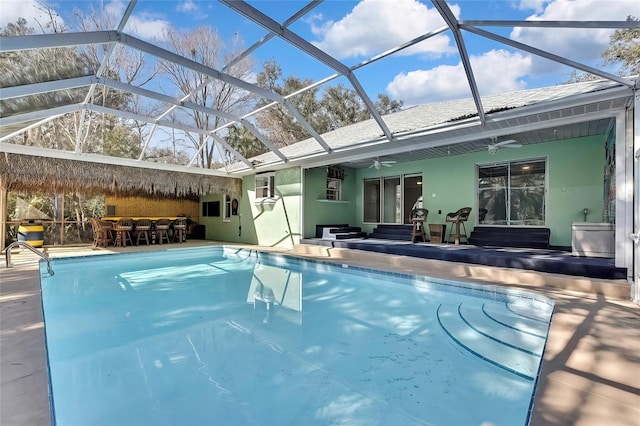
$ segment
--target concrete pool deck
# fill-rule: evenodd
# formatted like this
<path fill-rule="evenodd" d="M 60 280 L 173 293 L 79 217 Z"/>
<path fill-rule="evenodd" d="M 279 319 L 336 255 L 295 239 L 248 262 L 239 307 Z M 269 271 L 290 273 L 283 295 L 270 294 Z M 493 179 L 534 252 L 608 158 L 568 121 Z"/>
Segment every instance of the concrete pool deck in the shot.
<path fill-rule="evenodd" d="M 560 275 L 388 255 L 344 249 L 332 249 L 300 245 L 291 251 L 251 246 L 246 247 L 375 268 L 394 269 L 406 272 L 487 284 L 496 284 L 539 293 L 554 299 L 556 305 L 533 409 L 531 425 L 597 425 L 638 426 L 640 415 L 640 306 L 628 301 L 628 286 L 625 281 L 578 278 Z M 12 256 L 13 268 L 6 268 L 3 261 L 0 267 L 0 425 L 51 425 L 47 380 L 45 346 L 36 256 L 23 251 Z M 157 246 L 117 249 L 94 249 L 86 247 L 49 248 L 51 258 L 93 254 L 107 254 L 119 251 L 156 250 Z M 216 244 L 211 242 L 195 241 L 184 245 L 171 245 L 166 248 Z"/>

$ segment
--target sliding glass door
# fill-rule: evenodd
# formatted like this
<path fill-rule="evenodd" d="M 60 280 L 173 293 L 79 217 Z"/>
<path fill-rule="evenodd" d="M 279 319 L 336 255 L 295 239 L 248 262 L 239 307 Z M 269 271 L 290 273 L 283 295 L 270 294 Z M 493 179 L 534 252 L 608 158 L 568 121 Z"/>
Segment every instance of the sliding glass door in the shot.
<path fill-rule="evenodd" d="M 421 194 L 421 175 L 413 175 L 382 177 L 364 180 L 363 222 L 368 223 L 400 224 L 407 223 L 411 208 L 417 201 Z"/>

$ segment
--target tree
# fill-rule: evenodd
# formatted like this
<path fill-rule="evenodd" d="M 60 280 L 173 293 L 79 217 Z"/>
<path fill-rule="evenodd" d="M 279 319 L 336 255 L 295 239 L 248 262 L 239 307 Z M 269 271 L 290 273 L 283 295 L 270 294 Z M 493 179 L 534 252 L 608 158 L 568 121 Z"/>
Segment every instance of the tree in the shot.
<path fill-rule="evenodd" d="M 640 74 L 640 28 L 630 28 L 628 29 L 617 29 L 610 37 L 610 46 L 603 52 L 604 64 L 607 65 L 621 63 L 620 75 L 636 75 Z M 628 16 L 626 21 L 631 22 L 633 21 L 638 22 L 639 18 L 632 16 Z"/>
<path fill-rule="evenodd" d="M 392 113 L 397 112 L 401 110 L 404 104 L 403 100 L 392 100 L 388 95 L 384 94 L 378 94 L 378 102 L 377 100 L 376 105 L 378 112 L 382 115 L 386 115 Z"/>
<path fill-rule="evenodd" d="M 241 155 L 246 158 L 250 158 L 267 152 L 267 147 L 252 133 L 244 126 L 236 124 L 228 128 L 229 132 L 225 139 L 227 143 L 237 151 Z M 228 151 L 224 162 L 231 163 L 236 161 Z"/>
<path fill-rule="evenodd" d="M 180 92 L 179 96 L 190 95 L 189 101 L 201 106 L 228 113 L 239 115 L 243 114 L 251 104 L 255 102 L 255 95 L 229 83 L 192 70 L 172 61 L 160 61 L 160 71 L 172 81 Z M 228 63 L 242 51 L 242 44 L 239 37 L 234 38 L 233 44 L 227 53 L 225 44 L 211 28 L 202 26 L 184 34 L 173 28 L 166 29 L 167 48 L 194 61 L 214 69 L 220 70 L 224 64 Z M 201 111 L 184 109 L 175 114 L 175 120 L 183 124 L 196 127 L 203 130 L 214 130 L 227 122 L 218 115 Z M 217 162 L 214 145 L 206 135 L 186 133 L 186 137 L 190 139 L 193 150 L 199 152 L 199 164 L 205 168 L 210 168 Z M 253 62 L 248 56 L 227 69 L 225 73 L 246 81 L 250 75 Z M 206 144 L 205 149 L 199 148 Z"/>
<path fill-rule="evenodd" d="M 285 146 L 310 137 L 308 132 L 289 112 L 283 105 L 278 104 L 261 113 L 257 117 L 257 123 L 260 129 L 264 131 L 268 139 L 279 147 Z M 295 76 L 283 77 L 281 68 L 274 60 L 263 63 L 263 70 L 257 75 L 256 84 L 261 87 L 282 96 L 286 96 L 296 92 L 312 84 L 312 81 L 307 79 L 303 80 Z M 309 123 L 315 129 L 321 128 L 321 123 L 317 122 L 317 113 L 320 107 L 317 97 L 318 88 L 313 88 L 288 99 L 291 103 Z M 257 107 L 261 107 L 273 101 L 267 100 L 258 101 Z"/>
<path fill-rule="evenodd" d="M 640 74 L 640 29 L 636 28 L 616 29 L 611 35 L 609 46 L 601 55 L 604 65 L 620 64 L 618 75 L 636 75 Z M 593 74 L 575 70 L 570 73 L 569 80 L 564 83 L 572 83 L 597 80 L 602 78 Z M 628 16 L 626 21 L 631 22 L 640 20 L 636 17 Z"/>
<path fill-rule="evenodd" d="M 314 130 L 320 134 L 371 118 L 370 113 L 363 101 L 354 90 L 340 84 L 326 88 L 322 93 L 319 87 L 314 87 L 296 95 L 288 98 L 291 103 L 300 113 Z M 278 104 L 261 113 L 256 120 L 259 127 L 276 146 L 281 147 L 303 140 L 311 136 L 307 130 L 292 116 L 284 106 Z M 257 75 L 257 85 L 286 97 L 287 96 L 311 85 L 313 81 L 295 76 L 282 77 L 282 68 L 274 61 L 269 61 L 263 64 L 263 70 Z M 403 102 L 390 99 L 387 95 L 380 94 L 376 103 L 376 108 L 381 114 L 385 114 L 398 111 L 402 108 Z M 258 107 L 265 105 L 270 101 L 260 101 Z"/>

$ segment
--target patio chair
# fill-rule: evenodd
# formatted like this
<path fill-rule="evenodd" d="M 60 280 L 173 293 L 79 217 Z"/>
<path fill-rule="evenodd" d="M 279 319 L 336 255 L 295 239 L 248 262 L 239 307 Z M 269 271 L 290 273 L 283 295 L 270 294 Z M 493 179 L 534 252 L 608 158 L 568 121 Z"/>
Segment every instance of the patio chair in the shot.
<path fill-rule="evenodd" d="M 450 241 L 453 235 L 455 244 L 460 244 L 460 238 L 463 236 L 468 243 L 468 239 L 464 223 L 468 220 L 472 207 L 464 207 L 455 212 L 448 213 L 446 216 L 446 222 L 451 222 L 452 224 L 447 242 L 451 242 Z M 460 228 L 461 224 L 464 231 L 461 235 Z M 453 232 L 455 227 L 455 233 Z"/>
<path fill-rule="evenodd" d="M 113 226 L 113 231 L 115 234 L 115 246 L 120 247 L 126 247 L 128 241 L 129 245 L 134 245 L 131 237 L 131 233 L 133 230 L 134 222 L 132 218 L 120 218 Z"/>
<path fill-rule="evenodd" d="M 156 221 L 156 235 L 158 239 L 158 244 L 162 244 L 165 238 L 167 243 L 170 243 L 169 236 L 168 234 L 171 223 L 170 219 L 165 218 L 161 218 Z"/>
<path fill-rule="evenodd" d="M 179 218 L 174 222 L 173 229 L 174 230 L 173 237 L 173 241 L 175 244 L 177 238 L 179 243 L 185 242 L 187 223 L 186 218 Z"/>
<path fill-rule="evenodd" d="M 149 234 L 152 225 L 151 220 L 147 219 L 139 219 L 135 221 L 135 224 L 136 246 L 138 246 L 143 236 L 147 245 L 151 244 L 150 243 L 150 239 Z"/>
<path fill-rule="evenodd" d="M 93 243 L 94 247 L 99 247 L 101 246 L 106 247 L 112 242 L 111 235 L 111 226 L 105 226 L 103 222 L 95 218 L 91 218 L 91 224 L 93 231 Z"/>
<path fill-rule="evenodd" d="M 428 209 L 420 208 L 416 208 L 411 211 L 410 218 L 413 225 L 411 237 L 411 241 L 415 242 L 416 237 L 421 237 L 423 242 L 426 242 L 424 223 L 426 222 L 428 214 Z"/>

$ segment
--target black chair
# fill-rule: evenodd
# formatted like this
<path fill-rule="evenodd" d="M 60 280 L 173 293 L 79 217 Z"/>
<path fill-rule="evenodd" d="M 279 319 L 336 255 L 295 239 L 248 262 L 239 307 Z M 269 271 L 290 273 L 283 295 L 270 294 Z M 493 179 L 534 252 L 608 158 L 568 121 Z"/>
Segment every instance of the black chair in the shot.
<path fill-rule="evenodd" d="M 451 222 L 452 226 L 447 241 L 449 243 L 453 235 L 455 244 L 459 244 L 463 236 L 468 243 L 468 239 L 464 223 L 468 220 L 472 207 L 464 207 L 455 212 L 449 213 L 446 216 L 446 222 Z M 460 224 L 465 232 L 461 235 L 460 229 Z M 454 231 L 454 226 L 455 224 L 455 234 Z"/>

